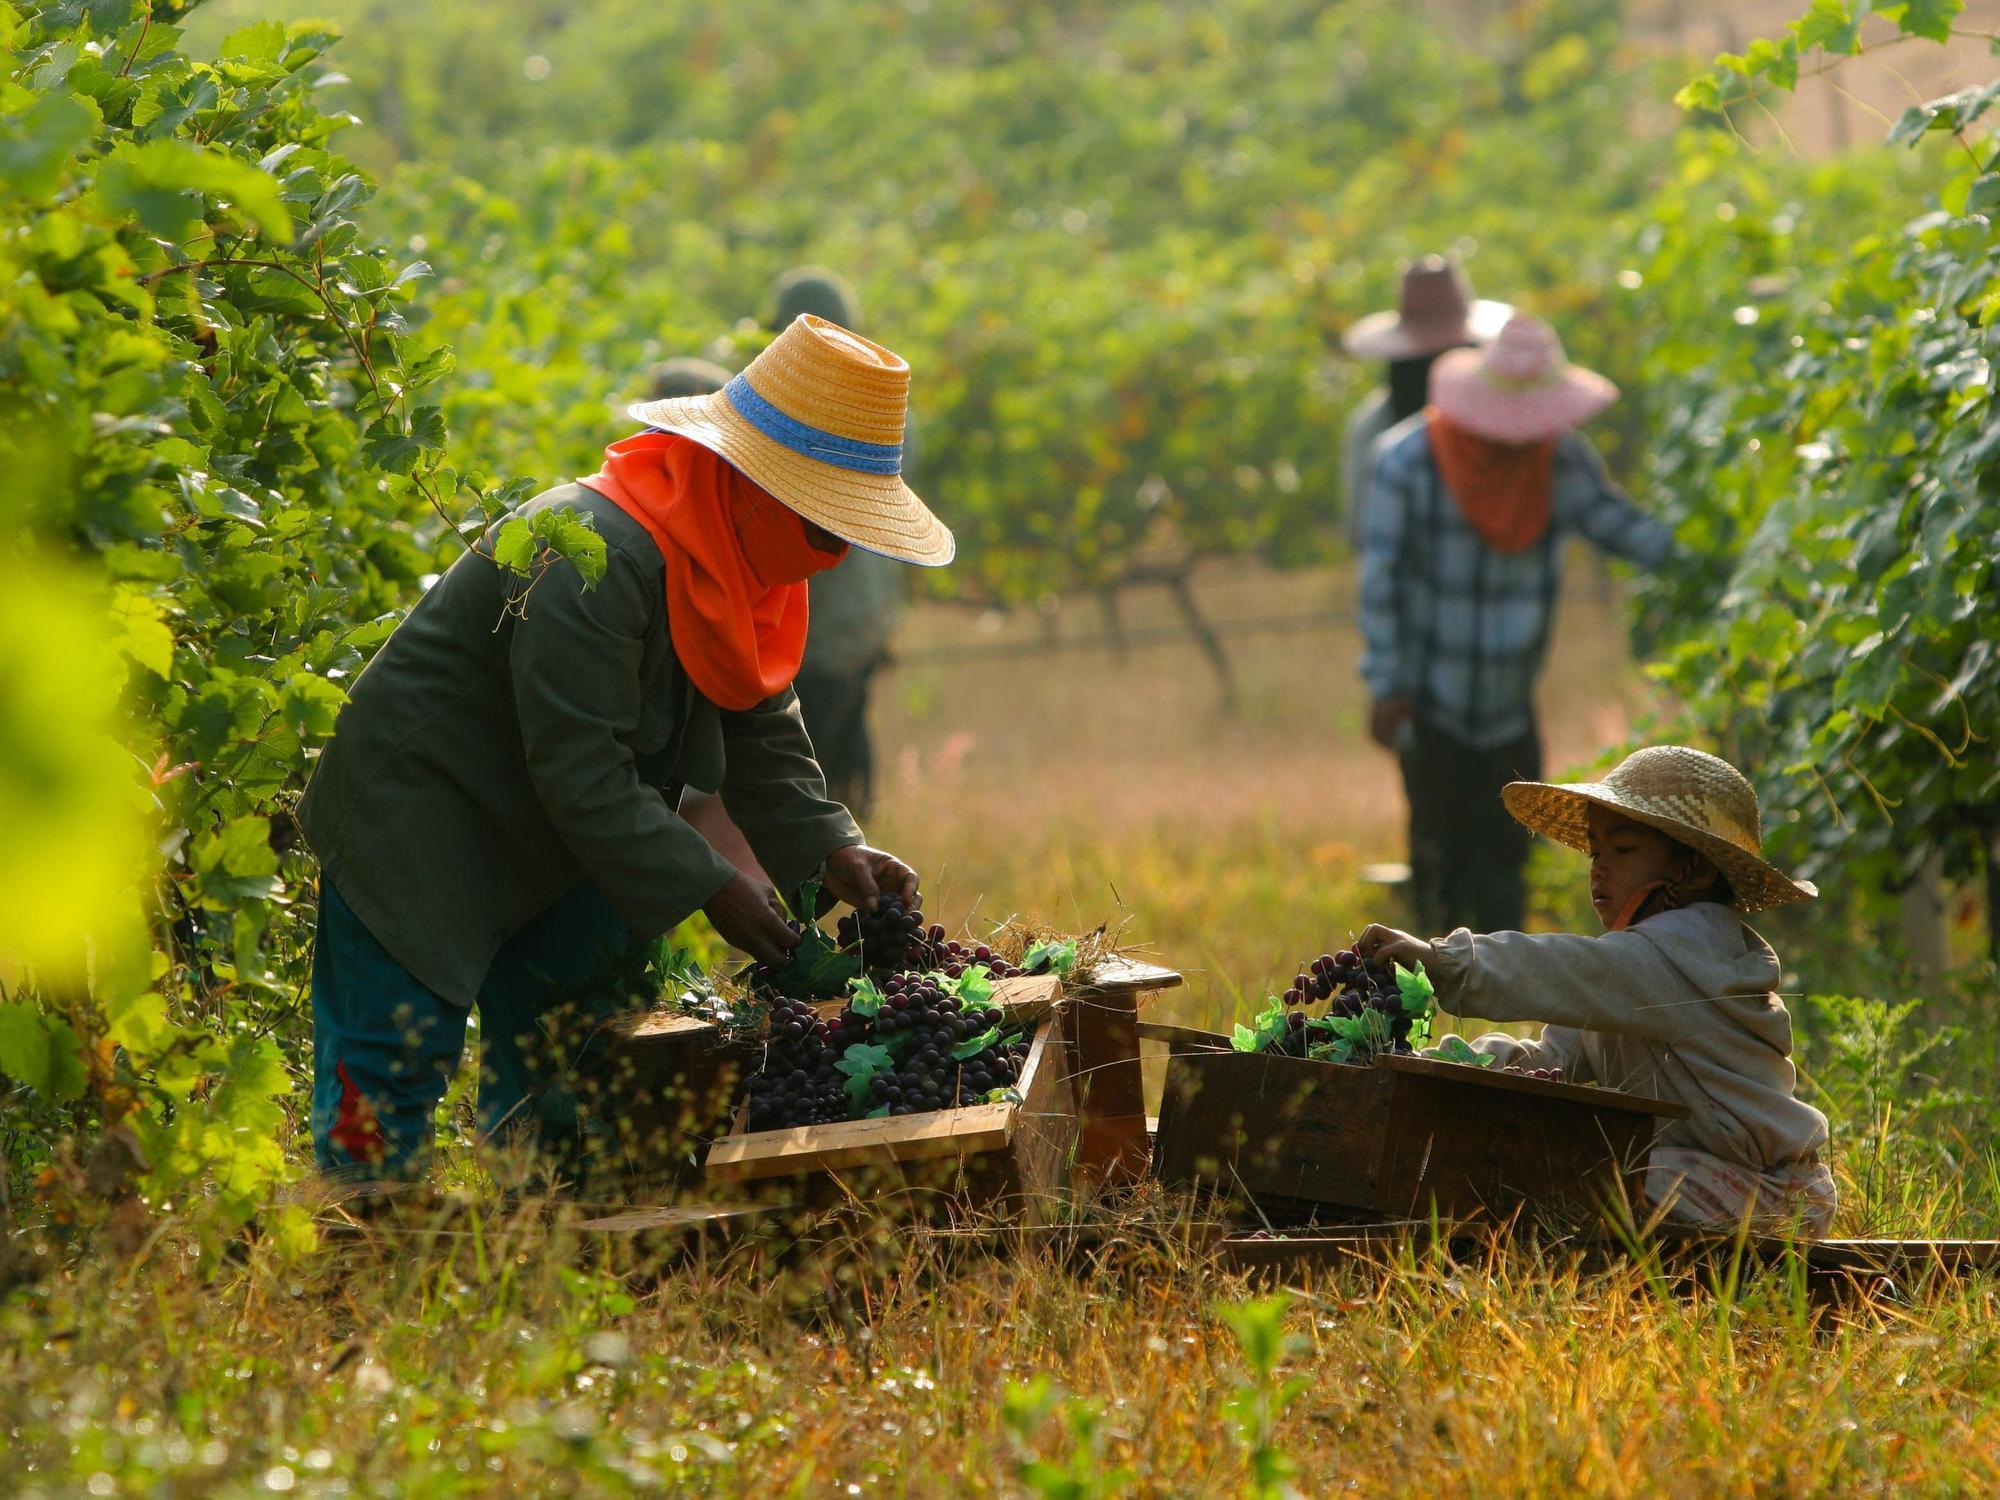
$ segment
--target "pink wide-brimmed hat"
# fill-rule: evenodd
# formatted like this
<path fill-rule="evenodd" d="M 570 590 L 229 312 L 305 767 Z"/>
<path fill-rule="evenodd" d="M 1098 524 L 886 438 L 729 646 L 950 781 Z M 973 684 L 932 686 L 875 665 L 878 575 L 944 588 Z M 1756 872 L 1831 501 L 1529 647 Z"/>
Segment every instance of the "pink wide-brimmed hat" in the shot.
<path fill-rule="evenodd" d="M 1357 321 L 1344 335 L 1344 347 L 1356 357 L 1389 360 L 1423 357 L 1466 345 L 1487 343 L 1497 334 L 1513 311 L 1507 304 L 1475 299 L 1465 273 L 1447 257 L 1429 254 L 1403 270 L 1397 308 L 1371 314 Z"/>
<path fill-rule="evenodd" d="M 1430 372 L 1429 393 L 1432 404 L 1456 425 L 1491 441 L 1516 445 L 1541 441 L 1564 433 L 1602 412 L 1618 398 L 1618 388 L 1605 377 L 1567 362 L 1555 329 L 1540 319 L 1518 313 L 1509 319 L 1489 348 L 1453 350 L 1440 357 Z"/>

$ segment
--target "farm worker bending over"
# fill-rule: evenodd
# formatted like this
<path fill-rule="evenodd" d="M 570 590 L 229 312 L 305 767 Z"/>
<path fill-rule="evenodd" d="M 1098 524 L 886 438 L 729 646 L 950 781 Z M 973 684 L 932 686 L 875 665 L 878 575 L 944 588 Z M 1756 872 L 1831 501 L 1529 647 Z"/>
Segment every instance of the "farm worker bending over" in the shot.
<path fill-rule="evenodd" d="M 1524 920 L 1528 834 L 1503 814 L 1497 793 L 1508 780 L 1541 775 L 1541 749 L 1532 700 L 1553 618 L 1565 542 L 1578 533 L 1608 552 L 1651 567 L 1671 554 L 1672 535 L 1612 485 L 1594 448 L 1572 429 L 1616 399 L 1611 382 L 1567 363 L 1554 330 L 1539 320 L 1516 314 L 1489 349 L 1447 352 L 1431 370 L 1430 409 L 1384 439 L 1368 500 L 1360 578 L 1361 672 L 1371 697 L 1370 734 L 1399 757 L 1410 810 L 1409 843 L 1417 920 L 1427 930 L 1519 928 Z"/>
<path fill-rule="evenodd" d="M 1637 750 L 1598 784 L 1512 783 L 1503 790 L 1504 808 L 1525 827 L 1590 855 L 1590 892 L 1604 935 L 1455 932 L 1433 943 L 1381 926 L 1369 926 L 1356 946 L 1366 960 L 1425 965 L 1444 1007 L 1458 1014 L 1549 1023 L 1537 1042 L 1492 1032 L 1469 1044 L 1507 1066 L 1560 1069 L 1569 1081 L 1592 1082 L 1687 1105 L 1690 1118 L 1667 1123 L 1646 1165 L 1646 1196 L 1671 1221 L 1712 1229 L 1798 1230 L 1823 1237 L 1836 1207 L 1836 1187 L 1819 1154 L 1829 1138 L 1825 1116 L 1795 1096 L 1791 1017 L 1776 992 L 1781 970 L 1774 952 L 1738 915 L 1817 896 L 1813 885 L 1787 877 L 1762 857 L 1758 805 L 1750 783 L 1729 763 L 1694 749 L 1671 746 Z"/>
<path fill-rule="evenodd" d="M 1430 254 L 1403 269 L 1397 308 L 1374 313 L 1357 321 L 1343 337 L 1344 348 L 1358 359 L 1384 361 L 1384 383 L 1357 405 L 1347 428 L 1343 458 L 1348 530 L 1356 550 L 1362 546 L 1366 504 L 1381 441 L 1391 430 L 1422 411 L 1427 404 L 1429 373 L 1438 356 L 1452 349 L 1489 343 L 1513 310 L 1503 303 L 1475 299 L 1463 270 L 1447 257 Z"/>
<path fill-rule="evenodd" d="M 910 369 L 897 355 L 823 320 L 799 318 L 720 393 L 635 405 L 644 432 L 611 445 L 599 472 L 528 501 L 524 517 L 562 507 L 588 518 L 606 542 L 606 573 L 591 589 L 567 560 L 540 560 L 526 579 L 491 560 L 495 531 L 451 566 L 360 677 L 306 793 L 300 822 L 324 869 L 314 986 L 314 1135 L 321 1169 L 342 1176 L 398 1176 L 422 1170 L 435 1108 L 459 1059 L 470 1008 L 480 1008 L 483 1131 L 519 1121 L 558 1149 L 574 1108 L 531 1088 L 530 1040 L 541 1018 L 628 946 L 704 910 L 724 938 L 762 961 L 778 960 L 795 941 L 774 888 L 737 871 L 675 812 L 683 787 L 717 788 L 766 870 L 790 888 L 817 873 L 832 896 L 863 906 L 885 891 L 915 901 L 917 875 L 893 855 L 867 847 L 847 810 L 829 799 L 791 688 L 807 635 L 807 578 L 839 563 L 852 543 L 922 566 L 949 562 L 954 539 L 899 477 Z"/>

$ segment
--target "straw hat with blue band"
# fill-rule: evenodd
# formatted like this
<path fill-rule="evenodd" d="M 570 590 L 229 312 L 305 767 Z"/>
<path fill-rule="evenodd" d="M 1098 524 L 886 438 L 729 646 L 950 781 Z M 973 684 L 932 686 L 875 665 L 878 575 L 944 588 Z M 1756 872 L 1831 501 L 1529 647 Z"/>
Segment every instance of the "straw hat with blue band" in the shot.
<path fill-rule="evenodd" d="M 628 413 L 643 424 L 700 442 L 806 519 L 852 544 L 911 564 L 942 567 L 955 555 L 955 539 L 901 479 L 910 367 L 898 355 L 838 325 L 808 314 L 797 318 L 719 393 L 638 403 Z"/>

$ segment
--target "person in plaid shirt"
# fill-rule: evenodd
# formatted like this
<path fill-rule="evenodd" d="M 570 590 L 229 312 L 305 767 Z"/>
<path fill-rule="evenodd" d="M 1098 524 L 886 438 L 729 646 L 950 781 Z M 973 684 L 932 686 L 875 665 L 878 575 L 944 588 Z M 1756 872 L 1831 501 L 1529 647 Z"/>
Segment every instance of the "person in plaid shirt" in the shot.
<path fill-rule="evenodd" d="M 1574 428 L 1617 397 L 1609 380 L 1566 363 L 1554 330 L 1537 319 L 1516 315 L 1490 348 L 1443 355 L 1431 373 L 1431 407 L 1385 437 L 1367 502 L 1361 557 L 1362 674 L 1371 699 L 1370 736 L 1399 755 L 1410 811 L 1410 860 L 1417 919 L 1427 932 L 1519 930 L 1524 919 L 1528 833 L 1504 813 L 1498 790 L 1510 780 L 1539 780 L 1543 769 L 1532 695 L 1545 656 L 1567 537 L 1578 533 L 1606 552 L 1649 568 L 1665 563 L 1674 548 L 1669 529 L 1636 507 L 1610 479 L 1597 452 Z"/>

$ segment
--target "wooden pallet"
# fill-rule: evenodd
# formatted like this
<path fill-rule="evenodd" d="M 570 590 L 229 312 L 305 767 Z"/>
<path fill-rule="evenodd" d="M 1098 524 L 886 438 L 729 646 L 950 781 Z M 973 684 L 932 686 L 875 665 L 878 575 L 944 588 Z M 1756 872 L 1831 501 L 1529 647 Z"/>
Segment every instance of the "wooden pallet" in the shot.
<path fill-rule="evenodd" d="M 757 1132 L 738 1130 L 710 1145 L 704 1174 L 716 1190 L 740 1193 L 753 1186 L 781 1200 L 804 1202 L 933 1194 L 961 1209 L 1038 1216 L 1065 1199 L 1077 1132 L 1073 1085 L 1068 1068 L 1068 1006 L 1052 1006 L 1040 1020 L 1016 1089 L 1021 1099 L 917 1114 Z"/>
<path fill-rule="evenodd" d="M 1685 1107 L 1612 1091 L 1416 1057 L 1383 1057 L 1367 1068 L 1195 1046 L 1186 1040 L 1169 1059 L 1155 1158 L 1162 1178 L 1213 1188 L 1255 1204 L 1266 1214 L 1293 1220 L 1328 1208 L 1401 1220 L 1436 1215 L 1455 1220 L 1501 1217 L 1527 1205 L 1577 1216 L 1632 1193 L 1659 1123 L 1686 1115 Z"/>

